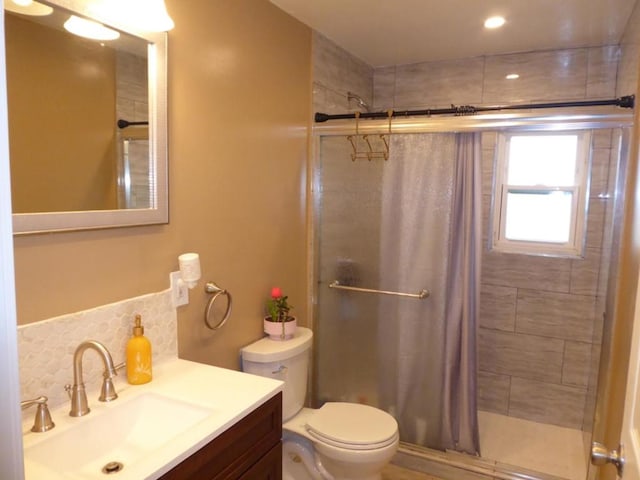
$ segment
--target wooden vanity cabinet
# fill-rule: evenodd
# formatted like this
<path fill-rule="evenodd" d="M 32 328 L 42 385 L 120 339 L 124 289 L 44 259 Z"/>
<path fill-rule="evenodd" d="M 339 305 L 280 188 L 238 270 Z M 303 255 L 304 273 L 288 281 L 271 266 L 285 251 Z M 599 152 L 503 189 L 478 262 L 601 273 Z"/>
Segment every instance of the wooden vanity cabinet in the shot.
<path fill-rule="evenodd" d="M 282 393 L 278 394 L 266 402 L 160 478 L 160 480 L 282 480 Z"/>

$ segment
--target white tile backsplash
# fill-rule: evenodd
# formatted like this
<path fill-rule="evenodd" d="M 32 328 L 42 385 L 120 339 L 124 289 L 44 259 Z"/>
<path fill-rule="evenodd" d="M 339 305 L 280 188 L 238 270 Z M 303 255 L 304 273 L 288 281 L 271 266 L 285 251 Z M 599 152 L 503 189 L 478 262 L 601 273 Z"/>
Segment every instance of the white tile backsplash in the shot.
<path fill-rule="evenodd" d="M 135 315 L 140 313 L 145 332 L 151 343 L 154 364 L 169 357 L 177 357 L 177 316 L 171 300 L 171 290 L 166 290 L 52 318 L 18 327 L 19 368 L 22 400 L 44 395 L 49 398 L 49 407 L 57 407 L 69 401 L 63 386 L 73 383 L 73 355 L 77 345 L 86 340 L 97 340 L 107 347 L 116 365 L 124 361 L 126 343 L 131 336 Z M 97 354 L 88 349 L 83 356 L 83 375 L 88 394 L 89 404 L 96 402 L 102 379 L 103 365 Z M 122 369 L 118 375 L 127 375 Z M 33 415 L 33 411 L 28 411 L 26 415 Z"/>

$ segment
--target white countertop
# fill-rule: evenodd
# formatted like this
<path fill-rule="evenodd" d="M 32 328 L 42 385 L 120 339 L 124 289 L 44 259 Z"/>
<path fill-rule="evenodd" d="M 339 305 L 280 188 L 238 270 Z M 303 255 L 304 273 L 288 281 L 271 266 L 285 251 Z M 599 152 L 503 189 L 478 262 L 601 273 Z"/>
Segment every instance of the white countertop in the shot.
<path fill-rule="evenodd" d="M 205 445 L 282 390 L 282 382 L 245 373 L 178 359 L 154 366 L 153 379 L 150 383 L 142 385 L 130 385 L 119 380 L 115 385 L 119 398 L 111 402 L 99 402 L 96 394 L 88 393 L 88 401 L 91 411 L 83 417 L 69 417 L 69 405 L 50 411 L 56 427 L 46 433 L 33 433 L 27 430 L 23 437 L 25 456 L 25 480 L 49 480 L 79 478 L 93 478 L 93 474 L 81 476 L 73 472 L 52 471 L 51 465 L 44 465 L 29 453 L 54 442 L 49 441 L 60 435 L 70 436 L 81 422 L 96 421 L 102 415 L 109 415 L 109 411 L 146 394 L 164 395 L 178 401 L 184 401 L 191 405 L 205 407 L 208 411 L 203 418 L 162 445 L 137 457 L 118 473 L 107 476 L 98 470 L 94 478 L 122 480 L 156 479 Z M 73 457 L 73 452 L 64 451 L 60 455 Z M 120 373 L 119 378 L 126 377 Z"/>

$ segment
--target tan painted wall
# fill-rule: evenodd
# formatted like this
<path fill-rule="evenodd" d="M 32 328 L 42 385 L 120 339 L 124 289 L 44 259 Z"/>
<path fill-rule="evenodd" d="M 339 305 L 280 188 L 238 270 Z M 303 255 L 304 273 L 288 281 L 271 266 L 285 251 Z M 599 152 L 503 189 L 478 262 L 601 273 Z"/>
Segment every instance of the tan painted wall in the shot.
<path fill-rule="evenodd" d="M 117 175 L 115 125 L 116 65 L 114 51 L 91 41 L 8 14 L 5 20 L 8 102 L 13 211 L 19 213 L 111 209 L 117 206 Z"/>
<path fill-rule="evenodd" d="M 177 26 L 169 34 L 169 113 L 170 225 L 18 237 L 15 242 L 16 281 L 19 324 L 27 323 L 150 292 L 168 288 L 168 272 L 177 269 L 177 255 L 187 251 L 200 252 L 203 280 L 191 293 L 191 304 L 178 309 L 180 357 L 232 368 L 238 367 L 238 348 L 260 336 L 263 306 L 272 284 L 284 288 L 299 315 L 306 311 L 306 237 L 305 214 L 306 194 L 307 128 L 311 113 L 311 31 L 264 0 L 169 0 L 166 5 Z M 202 286 L 206 280 L 214 280 L 233 294 L 233 316 L 225 327 L 215 334 L 204 327 L 202 317 L 207 298 Z"/>

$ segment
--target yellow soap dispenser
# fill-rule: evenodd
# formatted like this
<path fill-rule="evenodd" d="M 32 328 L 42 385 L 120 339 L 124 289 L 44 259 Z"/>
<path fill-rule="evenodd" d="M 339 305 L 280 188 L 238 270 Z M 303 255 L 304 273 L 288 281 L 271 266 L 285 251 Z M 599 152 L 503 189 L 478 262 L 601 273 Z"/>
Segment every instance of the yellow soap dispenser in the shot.
<path fill-rule="evenodd" d="M 127 379 L 130 384 L 138 385 L 150 382 L 152 378 L 152 357 L 151 342 L 143 335 L 144 328 L 141 324 L 141 315 L 137 314 L 135 318 L 135 325 L 133 329 L 133 337 L 130 338 L 126 346 L 126 357 Z"/>

